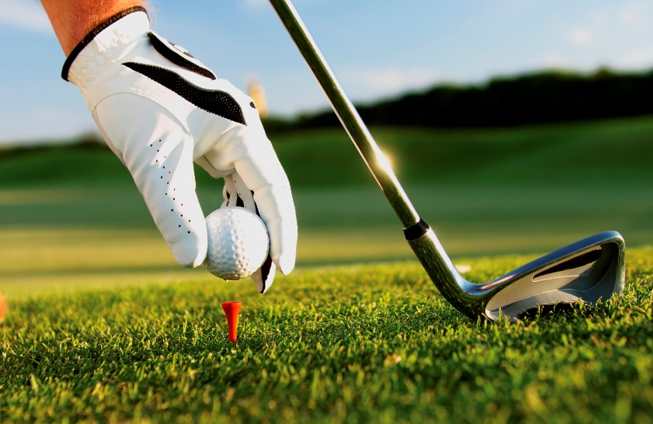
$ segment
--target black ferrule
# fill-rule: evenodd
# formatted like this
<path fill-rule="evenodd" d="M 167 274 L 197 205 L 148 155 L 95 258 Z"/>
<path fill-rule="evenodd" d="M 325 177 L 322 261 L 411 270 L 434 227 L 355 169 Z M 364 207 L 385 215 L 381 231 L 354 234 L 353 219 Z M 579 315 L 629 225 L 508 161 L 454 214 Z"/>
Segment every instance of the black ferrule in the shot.
<path fill-rule="evenodd" d="M 410 241 L 415 240 L 421 237 L 428 232 L 430 228 L 429 224 L 420 217 L 420 221 L 408 228 L 404 228 L 404 233 L 406 240 Z"/>

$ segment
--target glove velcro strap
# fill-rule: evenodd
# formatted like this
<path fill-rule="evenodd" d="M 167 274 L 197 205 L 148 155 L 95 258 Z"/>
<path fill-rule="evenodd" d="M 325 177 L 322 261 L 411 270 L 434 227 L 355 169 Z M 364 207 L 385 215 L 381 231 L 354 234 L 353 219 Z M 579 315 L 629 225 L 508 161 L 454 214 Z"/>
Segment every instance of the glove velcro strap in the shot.
<path fill-rule="evenodd" d="M 212 80 L 216 80 L 217 78 L 214 73 L 199 62 L 187 51 L 181 47 L 171 42 L 160 37 L 155 32 L 149 32 L 148 35 L 154 49 L 167 59 L 176 65 L 177 65 Z"/>
<path fill-rule="evenodd" d="M 86 46 L 93 41 L 93 39 L 105 29 L 117 21 L 130 14 L 137 12 L 143 12 L 147 14 L 147 12 L 145 8 L 141 6 L 133 6 L 114 15 L 96 27 L 85 36 L 76 47 L 75 47 L 67 58 L 62 68 L 61 77 L 68 82 L 68 76 L 70 68 L 77 57 Z"/>

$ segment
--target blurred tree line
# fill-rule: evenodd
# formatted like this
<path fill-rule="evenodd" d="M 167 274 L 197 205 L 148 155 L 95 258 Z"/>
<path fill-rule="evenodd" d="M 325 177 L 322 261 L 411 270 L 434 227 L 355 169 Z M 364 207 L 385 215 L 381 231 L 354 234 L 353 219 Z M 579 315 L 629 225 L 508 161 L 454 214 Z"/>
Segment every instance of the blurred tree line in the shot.
<path fill-rule="evenodd" d="M 439 85 L 423 92 L 406 94 L 400 97 L 368 105 L 357 105 L 357 109 L 367 125 L 442 127 L 486 127 L 515 126 L 556 122 L 600 119 L 653 114 L 653 71 L 642 73 L 616 73 L 604 67 L 591 74 L 584 74 L 560 71 L 548 71 L 509 77 L 496 78 L 483 85 L 468 86 L 448 84 Z M 269 131 L 338 126 L 339 122 L 333 111 L 329 110 L 290 119 L 268 118 L 265 123 Z"/>

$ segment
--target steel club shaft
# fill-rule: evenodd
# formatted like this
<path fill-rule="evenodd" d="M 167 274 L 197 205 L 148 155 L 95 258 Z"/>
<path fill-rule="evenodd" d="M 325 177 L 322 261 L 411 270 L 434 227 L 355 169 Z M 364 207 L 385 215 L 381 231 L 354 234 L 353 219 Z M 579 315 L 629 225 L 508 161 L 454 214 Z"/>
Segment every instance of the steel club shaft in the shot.
<path fill-rule="evenodd" d="M 353 105 L 347 96 L 336 78 L 291 2 L 287 0 L 270 0 L 270 1 L 325 93 L 338 117 L 397 214 L 405 228 L 409 228 L 419 222 L 420 218 L 391 169 L 386 159 Z"/>

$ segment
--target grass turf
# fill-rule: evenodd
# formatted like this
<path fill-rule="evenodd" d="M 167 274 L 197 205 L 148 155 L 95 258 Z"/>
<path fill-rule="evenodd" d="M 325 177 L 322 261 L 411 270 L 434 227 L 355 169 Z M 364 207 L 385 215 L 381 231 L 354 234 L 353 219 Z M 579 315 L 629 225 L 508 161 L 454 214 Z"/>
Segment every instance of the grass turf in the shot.
<path fill-rule="evenodd" d="M 643 247 L 629 250 L 626 292 L 618 299 L 590 308 L 576 305 L 573 309 L 556 313 L 546 311 L 515 324 L 467 320 L 443 300 L 416 262 L 306 269 L 278 279 L 270 295 L 259 296 L 247 281 L 226 285 L 202 275 L 191 281 L 97 289 L 18 298 L 10 302 L 10 311 L 0 330 L 0 422 L 123 421 L 144 422 L 419 422 L 653 422 L 653 247 Z M 504 257 L 470 260 L 469 280 L 484 282 L 531 258 Z M 221 301 L 242 300 L 239 344 L 228 343 Z"/>
<path fill-rule="evenodd" d="M 591 310 L 579 306 L 562 314 L 539 316 L 514 325 L 469 321 L 440 298 L 403 241 L 397 221 L 342 130 L 278 135 L 277 150 L 293 185 L 300 225 L 299 270 L 278 280 L 270 295 L 258 296 L 249 283 L 221 284 L 204 272 L 179 269 L 156 230 L 126 171 L 106 149 L 76 147 L 0 154 L 0 285 L 11 310 L 0 327 L 0 422 L 112 421 L 239 422 L 257 421 L 376 422 L 652 422 L 653 410 L 652 247 L 628 247 L 628 284 L 624 297 Z M 392 157 L 402 181 L 420 213 L 436 227 L 446 249 L 461 263 L 471 264 L 470 281 L 487 281 L 533 257 L 484 258 L 480 255 L 549 251 L 600 230 L 615 229 L 623 233 L 629 246 L 650 244 L 653 239 L 650 158 L 653 118 L 646 118 L 495 130 L 373 129 L 378 141 Z M 240 344 L 229 345 L 220 303 L 231 299 L 244 301 Z M 206 211 L 219 205 L 219 185 L 199 173 L 199 193 Z M 318 268 L 314 265 L 409 260 L 403 263 Z"/>

